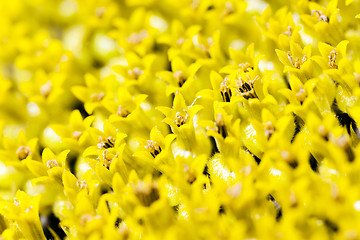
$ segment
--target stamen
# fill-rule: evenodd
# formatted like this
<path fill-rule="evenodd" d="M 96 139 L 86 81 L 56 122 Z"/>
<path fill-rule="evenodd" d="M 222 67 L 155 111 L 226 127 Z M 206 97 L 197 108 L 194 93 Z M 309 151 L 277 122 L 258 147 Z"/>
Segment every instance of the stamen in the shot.
<path fill-rule="evenodd" d="M 271 121 L 267 121 L 269 122 L 264 123 L 265 135 L 267 139 L 271 139 L 270 138 L 273 134 L 275 130 L 275 128 L 272 122 Z"/>
<path fill-rule="evenodd" d="M 186 178 L 187 182 L 191 184 L 196 180 L 196 176 L 193 170 L 192 169 L 191 170 L 189 166 L 185 164 L 184 166 L 184 170 L 186 174 Z"/>
<path fill-rule="evenodd" d="M 335 51 L 331 51 L 329 57 L 329 67 L 332 69 L 338 69 L 338 65 L 334 62 L 336 62 L 337 52 Z"/>
<path fill-rule="evenodd" d="M 50 159 L 52 160 L 47 161 L 47 167 L 50 169 L 54 167 L 58 167 L 59 166 L 56 160 L 54 159 Z"/>
<path fill-rule="evenodd" d="M 154 158 L 161 152 L 161 147 L 155 142 L 151 140 L 147 140 L 147 146 L 146 144 L 145 148 L 148 149 L 151 154 Z"/>
<path fill-rule="evenodd" d="M 91 214 L 85 214 L 81 216 L 80 221 L 81 225 L 84 226 L 90 221 L 94 218 L 93 217 Z"/>
<path fill-rule="evenodd" d="M 290 153 L 291 152 L 286 151 L 281 151 L 281 156 L 291 167 L 295 169 L 296 167 L 297 169 L 298 163 L 295 157 Z"/>
<path fill-rule="evenodd" d="M 19 160 L 23 160 L 27 158 L 28 156 L 32 154 L 31 151 L 31 149 L 27 146 L 21 146 L 16 150 L 16 154 Z"/>
<path fill-rule="evenodd" d="M 301 104 L 305 101 L 305 100 L 307 96 L 307 94 L 305 90 L 306 89 L 300 88 L 299 92 L 297 93 L 296 94 L 297 101 L 298 99 Z"/>
<path fill-rule="evenodd" d="M 246 73 L 249 72 L 250 68 L 251 70 L 255 69 L 248 63 L 241 63 L 240 65 L 239 63 L 239 68 L 244 72 Z"/>
<path fill-rule="evenodd" d="M 325 127 L 326 126 L 321 125 L 318 127 L 318 131 L 319 135 L 327 141 L 328 141 L 328 139 L 329 133 Z"/>
<path fill-rule="evenodd" d="M 112 137 L 104 138 L 100 136 L 98 141 L 100 142 L 97 145 L 99 149 L 103 148 L 107 149 L 109 148 L 113 148 L 115 145 L 115 138 Z"/>
<path fill-rule="evenodd" d="M 319 10 L 314 9 L 314 10 L 311 11 L 311 15 L 314 16 L 318 18 L 318 21 L 329 22 L 329 21 L 328 17 Z"/>
<path fill-rule="evenodd" d="M 227 134 L 227 133 L 224 121 L 221 113 L 219 113 L 218 115 L 217 113 L 216 122 L 217 130 L 220 135 L 224 138 L 226 138 Z"/>
<path fill-rule="evenodd" d="M 176 71 L 173 75 L 177 81 L 179 86 L 179 87 L 183 87 L 182 86 L 185 82 L 186 81 L 186 77 L 184 73 L 181 71 Z"/>
<path fill-rule="evenodd" d="M 124 118 L 128 116 L 130 113 L 129 111 L 125 109 L 121 106 L 118 107 L 117 115 Z"/>
<path fill-rule="evenodd" d="M 300 69 L 303 64 L 304 63 L 306 62 L 308 58 L 307 55 L 304 55 L 302 59 L 295 57 L 295 58 L 292 56 L 290 51 L 288 51 L 287 54 L 288 58 L 294 67 Z"/>
<path fill-rule="evenodd" d="M 230 102 L 230 99 L 232 95 L 230 87 L 228 85 L 228 79 L 227 76 L 221 84 L 220 87 L 221 94 L 223 99 L 223 101 L 228 102 Z"/>
<path fill-rule="evenodd" d="M 291 26 L 288 26 L 287 29 L 288 30 L 283 33 L 287 35 L 290 37 L 292 36 L 293 30 Z"/>
<path fill-rule="evenodd" d="M 186 113 L 185 117 L 179 112 L 176 113 L 175 119 L 174 121 L 178 127 L 179 127 L 186 123 L 187 120 L 189 116 L 187 112 L 184 110 Z"/>
<path fill-rule="evenodd" d="M 137 80 L 144 72 L 144 71 L 137 67 L 136 67 L 132 69 L 129 69 L 128 71 L 128 75 L 130 79 Z"/>
<path fill-rule="evenodd" d="M 90 98 L 91 98 L 91 101 L 94 102 L 99 102 L 104 98 L 105 94 L 102 92 L 98 93 L 93 93 Z"/>
<path fill-rule="evenodd" d="M 85 180 L 78 180 L 77 183 L 77 185 L 80 190 L 87 189 L 88 185 L 87 187 L 87 184 Z"/>
<path fill-rule="evenodd" d="M 99 18 L 102 18 L 105 12 L 106 12 L 106 8 L 104 7 L 98 7 L 100 8 L 96 8 L 95 11 L 95 16 Z"/>
<path fill-rule="evenodd" d="M 78 131 L 74 131 L 72 134 L 73 138 L 77 140 L 79 140 L 80 136 L 81 138 L 82 132 Z"/>
<path fill-rule="evenodd" d="M 148 36 L 148 32 L 145 30 L 143 30 L 137 33 L 132 33 L 127 39 L 128 42 L 134 45 L 136 45 L 140 43 Z"/>
<path fill-rule="evenodd" d="M 244 97 L 246 99 L 253 98 L 257 98 L 257 95 L 254 89 L 255 80 L 256 81 L 260 79 L 260 78 L 261 77 L 257 76 L 252 80 L 248 81 L 244 81 L 242 78 L 238 78 L 236 82 L 238 88 L 240 92 L 240 95 Z"/>
<path fill-rule="evenodd" d="M 234 8 L 231 2 L 229 1 L 225 3 L 225 7 L 223 11 L 219 17 L 221 19 L 231 14 L 232 12 L 233 14 Z"/>
<path fill-rule="evenodd" d="M 40 87 L 40 94 L 46 98 L 47 97 L 48 97 L 51 92 L 52 88 L 52 83 L 50 80 L 48 81 Z"/>
<path fill-rule="evenodd" d="M 350 141 L 349 137 L 345 135 L 341 135 L 339 138 L 335 139 L 335 144 L 341 148 L 345 151 L 348 157 L 348 161 L 351 162 L 353 162 L 355 158 L 354 152 L 353 151 L 350 145 Z"/>
<path fill-rule="evenodd" d="M 146 183 L 143 181 L 139 181 L 139 182 L 137 185 L 133 186 L 134 192 L 137 198 L 138 198 L 142 205 L 149 207 L 152 203 L 160 198 L 159 193 L 159 191 L 156 183 Z"/>
<path fill-rule="evenodd" d="M 113 158 L 109 158 L 108 156 L 109 152 L 108 150 L 104 150 L 102 153 L 103 161 L 103 165 L 108 169 L 109 169 L 112 162 Z"/>

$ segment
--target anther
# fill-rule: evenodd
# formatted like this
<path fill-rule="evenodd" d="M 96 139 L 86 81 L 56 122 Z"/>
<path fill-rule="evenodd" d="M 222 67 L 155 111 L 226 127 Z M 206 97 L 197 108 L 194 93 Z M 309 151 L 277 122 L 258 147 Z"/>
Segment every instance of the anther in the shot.
<path fill-rule="evenodd" d="M 267 139 L 271 139 L 270 138 L 273 134 L 275 130 L 275 128 L 272 122 L 270 121 L 269 121 L 265 123 L 264 124 L 265 135 Z"/>
<path fill-rule="evenodd" d="M 179 86 L 179 87 L 183 87 L 182 86 L 185 82 L 186 81 L 186 77 L 184 73 L 181 71 L 176 71 L 173 75 L 177 81 Z"/>
<path fill-rule="evenodd" d="M 295 58 L 292 56 L 290 51 L 288 51 L 287 54 L 289 60 L 295 68 L 296 68 L 300 69 L 304 62 L 305 63 L 307 60 L 307 55 L 304 55 L 302 59 L 295 57 Z"/>
<path fill-rule="evenodd" d="M 132 33 L 127 39 L 128 42 L 134 45 L 136 45 L 140 43 L 148 36 L 148 32 L 145 30 L 141 30 L 143 31 Z"/>
<path fill-rule="evenodd" d="M 223 11 L 219 17 L 221 19 L 231 14 L 232 12 L 233 14 L 234 8 L 231 2 L 230 3 L 229 1 L 225 3 L 225 7 Z"/>
<path fill-rule="evenodd" d="M 247 73 L 245 72 L 249 72 L 250 68 L 251 70 L 255 69 L 248 63 L 241 63 L 240 65 L 239 63 L 239 67 L 243 72 Z"/>
<path fill-rule="evenodd" d="M 119 106 L 117 111 L 117 115 L 124 118 L 128 116 L 130 113 L 129 111 L 125 109 L 121 106 Z"/>
<path fill-rule="evenodd" d="M 105 12 L 106 12 L 106 8 L 104 7 L 99 7 L 101 8 L 96 8 L 95 11 L 95 16 L 99 18 L 102 18 Z"/>
<path fill-rule="evenodd" d="M 295 169 L 296 167 L 297 169 L 298 163 L 294 157 L 290 152 L 286 151 L 281 151 L 281 156 L 291 167 Z"/>
<path fill-rule="evenodd" d="M 241 78 L 239 78 L 236 82 L 238 88 L 240 92 L 240 95 L 244 97 L 246 99 L 253 98 L 257 98 L 257 94 L 255 92 L 254 87 L 254 83 L 261 77 L 257 76 L 252 80 L 250 78 L 249 81 L 245 81 Z"/>
<path fill-rule="evenodd" d="M 232 95 L 230 87 L 228 85 L 228 78 L 226 77 L 222 83 L 220 85 L 220 89 L 223 100 L 223 101 L 228 102 L 230 102 L 230 99 Z"/>
<path fill-rule="evenodd" d="M 92 102 L 99 102 L 104 98 L 105 94 L 102 92 L 98 93 L 93 93 L 90 97 Z"/>
<path fill-rule="evenodd" d="M 189 117 L 187 111 L 185 117 L 179 112 L 177 112 L 175 116 L 175 121 L 174 119 L 175 124 L 179 127 L 186 123 L 186 122 L 188 118 Z"/>
<path fill-rule="evenodd" d="M 16 150 L 16 154 L 19 160 L 23 160 L 26 159 L 30 154 L 31 156 L 31 149 L 27 146 L 21 146 Z"/>
<path fill-rule="evenodd" d="M 82 132 L 80 131 L 74 131 L 72 134 L 73 138 L 77 140 L 79 140 L 80 136 L 81 138 Z"/>
<path fill-rule="evenodd" d="M 87 182 L 84 180 L 78 180 L 77 182 L 77 186 L 80 190 L 87 189 Z"/>
<path fill-rule="evenodd" d="M 323 13 L 322 11 L 314 9 L 314 10 L 311 11 L 311 15 L 317 17 L 318 19 L 318 21 L 329 22 L 329 21 L 328 17 L 324 14 Z"/>
<path fill-rule="evenodd" d="M 305 90 L 306 89 L 300 88 L 300 89 L 298 93 L 296 93 L 296 97 L 298 101 L 302 104 L 305 100 L 307 96 L 307 94 Z"/>
<path fill-rule="evenodd" d="M 186 179 L 188 183 L 192 184 L 196 179 L 196 175 L 192 169 L 187 165 L 185 163 L 184 168 L 184 170 L 186 174 Z"/>
<path fill-rule="evenodd" d="M 283 33 L 287 35 L 290 37 L 292 36 L 293 30 L 291 26 L 288 26 L 287 29 L 288 30 Z"/>
<path fill-rule="evenodd" d="M 132 69 L 129 69 L 128 71 L 128 75 L 130 79 L 137 80 L 144 72 L 144 71 L 137 67 L 136 67 Z"/>
<path fill-rule="evenodd" d="M 348 161 L 350 162 L 354 161 L 355 157 L 354 153 L 350 145 L 349 137 L 348 137 L 345 135 L 341 135 L 340 137 L 335 140 L 335 144 L 344 150 L 348 157 Z"/>
<path fill-rule="evenodd" d="M 147 140 L 147 146 L 146 144 L 145 148 L 148 149 L 151 154 L 154 158 L 161 152 L 161 147 L 155 142 L 151 140 Z"/>
<path fill-rule="evenodd" d="M 143 181 L 139 181 L 137 185 L 133 186 L 134 192 L 136 197 L 138 198 L 142 205 L 147 206 L 147 207 L 160 198 L 159 193 L 159 191 L 156 183 L 146 183 Z"/>
<path fill-rule="evenodd" d="M 227 136 L 227 133 L 224 121 L 221 113 L 219 113 L 218 115 L 217 113 L 216 120 L 216 124 L 218 133 L 224 138 L 228 137 Z"/>
<path fill-rule="evenodd" d="M 100 136 L 99 139 L 99 143 L 97 145 L 99 149 L 103 148 L 107 149 L 109 148 L 113 148 L 115 145 L 115 139 L 112 137 L 104 138 Z"/>
<path fill-rule="evenodd" d="M 318 131 L 319 135 L 327 141 L 328 141 L 329 138 L 328 137 L 329 133 L 325 127 L 326 126 L 321 125 L 318 127 Z"/>
<path fill-rule="evenodd" d="M 337 52 L 335 51 L 331 51 L 329 57 L 329 67 L 332 69 L 338 69 L 338 65 L 334 62 L 336 62 Z"/>
<path fill-rule="evenodd" d="M 50 80 L 48 81 L 40 87 L 40 94 L 46 98 L 47 97 L 50 95 L 52 88 L 52 83 Z"/>
<path fill-rule="evenodd" d="M 47 163 L 47 168 L 52 169 L 50 168 L 58 167 L 59 166 L 56 160 L 54 159 L 50 159 L 52 160 L 48 160 Z"/>
<path fill-rule="evenodd" d="M 107 149 L 102 152 L 103 161 L 103 165 L 108 169 L 109 169 L 113 159 L 108 157 L 109 152 Z"/>

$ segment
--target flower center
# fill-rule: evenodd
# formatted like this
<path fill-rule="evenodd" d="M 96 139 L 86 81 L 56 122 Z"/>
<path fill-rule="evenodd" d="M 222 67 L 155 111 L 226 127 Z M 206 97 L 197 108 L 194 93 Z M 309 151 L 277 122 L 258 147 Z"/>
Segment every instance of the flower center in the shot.
<path fill-rule="evenodd" d="M 291 26 L 288 26 L 287 29 L 288 30 L 283 33 L 287 35 L 290 37 L 292 36 L 293 30 Z"/>
<path fill-rule="evenodd" d="M 140 43 L 148 36 L 148 32 L 146 30 L 142 30 L 142 31 L 136 33 L 132 33 L 127 39 L 128 42 L 134 45 L 136 45 Z"/>
<path fill-rule="evenodd" d="M 72 134 L 73 138 L 77 140 L 79 140 L 80 136 L 81 138 L 82 132 L 80 131 L 74 131 Z"/>
<path fill-rule="evenodd" d="M 318 128 L 318 131 L 319 135 L 327 141 L 328 141 L 329 133 L 325 126 L 324 125 L 320 125 Z"/>
<path fill-rule="evenodd" d="M 228 85 L 228 79 L 226 76 L 223 82 L 221 82 L 220 87 L 221 94 L 223 99 L 223 101 L 228 102 L 230 102 L 230 99 L 232 95 L 230 87 Z"/>
<path fill-rule="evenodd" d="M 316 10 L 312 10 L 311 12 L 312 16 L 313 16 L 317 17 L 319 22 L 321 21 L 325 22 L 329 22 L 329 21 L 328 17 L 324 14 L 323 15 L 322 11 L 318 10 L 314 9 Z"/>
<path fill-rule="evenodd" d="M 231 2 L 229 1 L 225 3 L 225 7 L 223 11 L 220 16 L 220 20 L 221 19 L 229 15 L 234 12 L 234 8 Z"/>
<path fill-rule="evenodd" d="M 155 142 L 151 140 L 147 140 L 147 146 L 146 144 L 145 148 L 148 149 L 151 154 L 154 158 L 161 152 L 161 147 Z"/>
<path fill-rule="evenodd" d="M 273 134 L 275 130 L 274 124 L 270 121 L 269 121 L 265 123 L 264 124 L 265 135 L 267 139 L 271 139 L 270 138 Z"/>
<path fill-rule="evenodd" d="M 121 106 L 118 107 L 117 115 L 124 118 L 128 116 L 130 113 L 130 112 L 125 109 Z"/>
<path fill-rule="evenodd" d="M 184 168 L 184 170 L 186 174 L 186 179 L 188 183 L 192 184 L 196 179 L 196 175 L 194 171 L 187 165 L 185 163 Z"/>
<path fill-rule="evenodd" d="M 50 159 L 52 160 L 47 161 L 47 167 L 50 169 L 54 167 L 58 167 L 59 166 L 56 160 L 54 159 Z"/>
<path fill-rule="evenodd" d="M 141 203 L 143 205 L 148 207 L 149 206 L 155 201 L 159 199 L 159 191 L 156 184 L 154 183 L 146 183 L 143 181 L 139 181 L 139 183 L 133 187 L 134 189 L 134 193 Z"/>
<path fill-rule="evenodd" d="M 187 120 L 189 116 L 187 112 L 184 110 L 186 113 L 185 118 L 182 113 L 178 112 L 176 113 L 174 122 L 175 122 L 178 127 L 179 127 L 186 123 Z"/>
<path fill-rule="evenodd" d="M 304 55 L 302 59 L 295 57 L 292 56 L 290 51 L 287 52 L 288 58 L 294 67 L 300 69 L 303 64 L 303 63 L 307 61 L 307 55 Z"/>
<path fill-rule="evenodd" d="M 350 144 L 350 140 L 348 136 L 346 135 L 342 135 L 338 138 L 334 139 L 334 143 L 345 151 L 348 157 L 348 161 L 350 162 L 354 161 L 355 157 L 355 156 Z"/>
<path fill-rule="evenodd" d="M 255 93 L 254 86 L 255 81 L 256 81 L 261 78 L 258 76 L 256 76 L 252 81 L 250 78 L 250 81 L 245 81 L 241 78 L 238 79 L 236 83 L 237 83 L 237 86 L 240 92 L 240 95 L 244 97 L 246 99 L 253 98 L 257 98 L 257 94 Z"/>
<path fill-rule="evenodd" d="M 184 73 L 181 71 L 176 71 L 173 75 L 177 81 L 179 86 L 179 87 L 183 87 L 182 86 L 185 82 L 186 81 L 186 77 Z"/>
<path fill-rule="evenodd" d="M 51 92 L 52 88 L 52 84 L 51 81 L 48 81 L 40 87 L 40 94 L 46 98 L 47 97 L 48 97 Z"/>
<path fill-rule="evenodd" d="M 112 137 L 104 138 L 100 136 L 99 139 L 99 143 L 97 145 L 99 149 L 103 148 L 107 149 L 109 148 L 113 148 L 115 145 L 115 139 Z"/>
<path fill-rule="evenodd" d="M 91 98 L 91 101 L 94 102 L 99 102 L 104 98 L 105 94 L 102 92 L 98 93 L 93 93 L 90 98 Z"/>
<path fill-rule="evenodd" d="M 307 96 L 307 94 L 305 90 L 306 89 L 300 88 L 299 92 L 295 94 L 297 95 L 296 96 L 297 100 L 299 100 L 301 104 L 304 102 Z"/>
<path fill-rule="evenodd" d="M 224 138 L 226 138 L 227 134 L 227 133 L 224 121 L 221 113 L 219 113 L 218 115 L 217 113 L 216 120 L 216 124 L 218 133 Z"/>
<path fill-rule="evenodd" d="M 77 183 L 77 185 L 80 190 L 87 189 L 87 184 L 85 180 L 78 180 Z"/>
<path fill-rule="evenodd" d="M 248 63 L 241 63 L 240 65 L 239 63 L 239 67 L 244 73 L 245 71 L 245 73 L 250 71 L 250 69 L 253 70 L 254 68 Z"/>
<path fill-rule="evenodd" d="M 292 168 L 296 168 L 298 165 L 298 163 L 296 159 L 290 152 L 286 151 L 281 151 L 281 156 Z"/>
<path fill-rule="evenodd" d="M 335 51 L 331 51 L 329 57 L 329 67 L 332 69 L 338 69 L 338 65 L 334 62 L 336 62 L 337 52 Z"/>
<path fill-rule="evenodd" d="M 136 67 L 132 69 L 129 69 L 128 71 L 128 75 L 130 79 L 136 80 L 142 75 L 144 71 L 137 67 Z"/>
<path fill-rule="evenodd" d="M 23 160 L 26 159 L 30 154 L 31 156 L 31 149 L 27 146 L 21 146 L 16 150 L 16 154 L 19 160 Z"/>

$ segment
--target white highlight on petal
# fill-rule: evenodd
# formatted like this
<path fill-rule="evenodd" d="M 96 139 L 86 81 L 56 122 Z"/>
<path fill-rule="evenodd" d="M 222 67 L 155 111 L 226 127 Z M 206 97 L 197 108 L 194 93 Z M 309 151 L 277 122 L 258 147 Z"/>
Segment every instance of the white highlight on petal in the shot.
<path fill-rule="evenodd" d="M 29 113 L 29 114 L 31 117 L 35 117 L 39 115 L 40 113 L 40 109 L 37 104 L 33 102 L 29 102 L 27 105 L 27 109 Z"/>
<path fill-rule="evenodd" d="M 149 20 L 150 22 L 150 26 L 157 29 L 162 32 L 166 31 L 168 27 L 168 25 L 166 21 L 160 17 L 155 15 L 152 15 Z"/>
<path fill-rule="evenodd" d="M 67 17 L 71 16 L 77 12 L 78 10 L 78 4 L 73 0 L 65 0 L 60 4 L 59 9 L 59 13 L 63 16 Z"/>
<path fill-rule="evenodd" d="M 225 180 L 226 181 L 232 180 L 235 176 L 235 173 L 233 172 L 231 172 L 223 166 L 219 159 L 213 159 L 212 166 L 213 169 L 215 174 L 216 175 L 221 178 Z"/>
<path fill-rule="evenodd" d="M 280 177 L 282 173 L 281 172 L 280 170 L 273 168 L 271 168 L 270 173 L 271 175 L 275 176 L 279 176 Z"/>
<path fill-rule="evenodd" d="M 356 201 L 354 204 L 354 206 L 355 210 L 360 211 L 360 201 Z"/>

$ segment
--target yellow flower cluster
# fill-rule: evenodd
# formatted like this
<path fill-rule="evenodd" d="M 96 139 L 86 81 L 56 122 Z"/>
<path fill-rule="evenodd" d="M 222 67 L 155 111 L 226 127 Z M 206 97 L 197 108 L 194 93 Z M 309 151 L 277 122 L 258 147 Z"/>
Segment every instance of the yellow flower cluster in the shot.
<path fill-rule="evenodd" d="M 1 0 L 0 6 L 0 119 L 0 239 L 246 239 L 317 239 L 360 239 L 360 19 L 360 0 L 352 0 L 118 0 Z"/>

